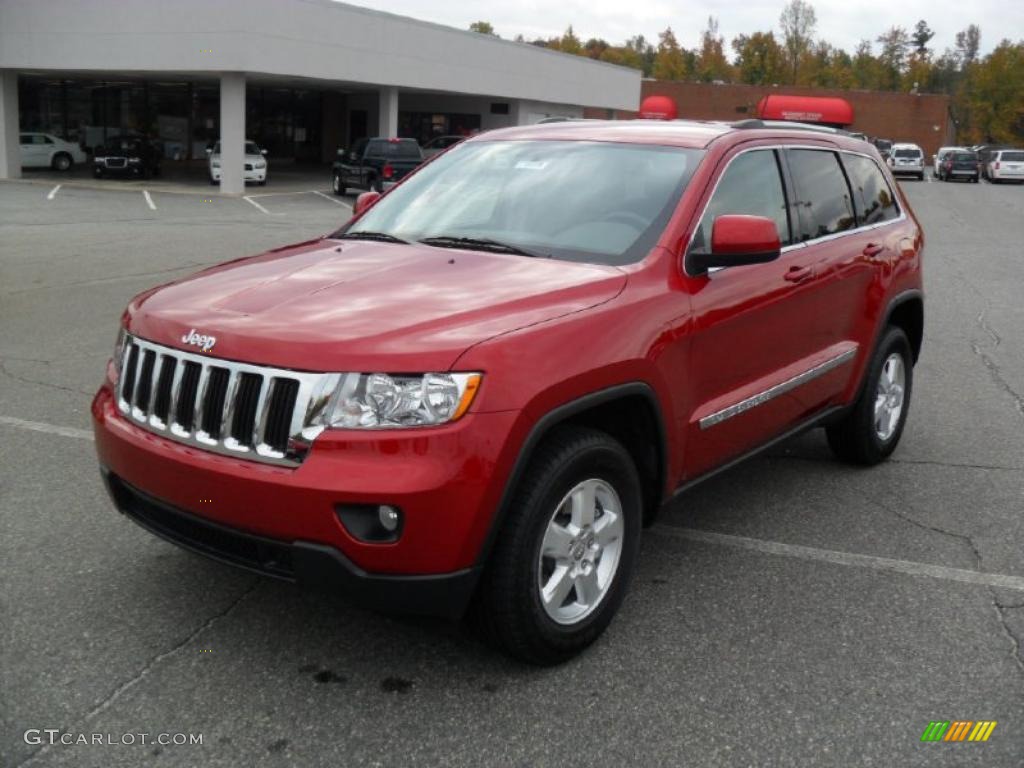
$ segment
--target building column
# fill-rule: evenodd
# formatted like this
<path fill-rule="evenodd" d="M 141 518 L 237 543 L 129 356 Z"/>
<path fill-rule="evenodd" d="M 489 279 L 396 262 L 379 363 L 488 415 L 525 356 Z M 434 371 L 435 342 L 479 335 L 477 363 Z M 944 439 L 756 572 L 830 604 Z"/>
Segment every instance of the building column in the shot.
<path fill-rule="evenodd" d="M 384 87 L 379 92 L 378 137 L 391 138 L 397 137 L 398 129 L 398 89 L 394 87 Z"/>
<path fill-rule="evenodd" d="M 246 129 L 246 82 L 245 75 L 240 73 L 231 73 L 220 76 L 220 157 L 221 169 L 220 192 L 231 194 L 241 194 L 245 191 L 244 174 L 244 149 Z"/>
<path fill-rule="evenodd" d="M 0 70 L 0 179 L 13 179 L 21 177 L 21 165 L 19 141 L 18 73 L 12 70 Z"/>
<path fill-rule="evenodd" d="M 515 100 L 510 103 L 510 112 L 509 116 L 510 120 L 510 125 L 515 126 L 520 126 L 526 124 L 527 116 L 527 111 L 522 101 L 523 100 Z"/>

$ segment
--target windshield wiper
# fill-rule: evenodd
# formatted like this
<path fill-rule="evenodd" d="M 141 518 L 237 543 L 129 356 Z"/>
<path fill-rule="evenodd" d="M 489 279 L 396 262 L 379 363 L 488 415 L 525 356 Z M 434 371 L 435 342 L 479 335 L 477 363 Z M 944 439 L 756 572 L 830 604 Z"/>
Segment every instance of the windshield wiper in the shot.
<path fill-rule="evenodd" d="M 454 236 L 436 236 L 422 239 L 418 241 L 427 245 L 444 248 L 464 248 L 534 257 L 550 258 L 550 255 L 530 251 L 518 246 L 487 238 L 458 237 Z"/>
<path fill-rule="evenodd" d="M 408 242 L 388 233 L 371 231 L 356 231 L 346 233 L 338 236 L 338 239 L 359 239 L 395 243 L 406 243 Z"/>

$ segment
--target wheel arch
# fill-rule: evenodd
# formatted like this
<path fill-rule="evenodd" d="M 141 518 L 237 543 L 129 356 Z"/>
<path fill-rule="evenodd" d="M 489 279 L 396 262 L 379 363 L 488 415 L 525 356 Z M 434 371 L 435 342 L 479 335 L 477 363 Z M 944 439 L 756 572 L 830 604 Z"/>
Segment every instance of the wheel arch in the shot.
<path fill-rule="evenodd" d="M 876 343 L 887 326 L 892 325 L 900 328 L 906 333 L 911 344 L 914 364 L 918 361 L 923 343 L 924 321 L 924 313 L 923 294 L 920 290 L 914 289 L 899 294 L 889 303 L 885 316 L 876 336 Z"/>
<path fill-rule="evenodd" d="M 661 407 L 653 388 L 645 382 L 633 381 L 593 392 L 563 404 L 545 413 L 532 427 L 521 447 L 507 479 L 485 540 L 477 559 L 478 564 L 486 564 L 498 532 L 504 523 L 510 507 L 513 494 L 539 445 L 558 427 L 570 424 L 591 427 L 606 432 L 621 443 L 633 459 L 640 476 L 644 494 L 643 507 L 645 525 L 653 520 L 664 499 L 669 457 L 666 428 Z"/>

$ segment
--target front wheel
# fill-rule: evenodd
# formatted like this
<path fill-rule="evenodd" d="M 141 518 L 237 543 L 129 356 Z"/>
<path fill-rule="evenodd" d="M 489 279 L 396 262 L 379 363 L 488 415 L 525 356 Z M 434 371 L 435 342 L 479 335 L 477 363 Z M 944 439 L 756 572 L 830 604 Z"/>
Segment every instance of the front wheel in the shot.
<path fill-rule="evenodd" d="M 337 196 L 343 196 L 346 192 L 346 188 L 339 173 L 335 172 L 332 177 L 332 187 L 333 193 Z"/>
<path fill-rule="evenodd" d="M 864 465 L 877 464 L 890 456 L 898 444 L 907 419 L 913 382 L 913 359 L 910 343 L 904 331 L 896 327 L 889 327 L 884 334 L 869 364 L 863 389 L 851 412 L 841 421 L 826 428 L 829 445 L 835 454 L 844 461 Z"/>
<path fill-rule="evenodd" d="M 473 613 L 486 640 L 513 656 L 533 664 L 549 665 L 568 660 L 595 641 L 609 624 L 626 593 L 638 550 L 642 515 L 641 488 L 636 466 L 623 446 L 604 432 L 589 428 L 563 427 L 547 438 L 532 458 L 529 468 L 514 492 L 475 599 Z"/>
<path fill-rule="evenodd" d="M 64 152 L 60 152 L 55 155 L 52 162 L 52 166 L 55 170 L 63 172 L 70 170 L 73 164 L 73 161 L 70 155 Z"/>

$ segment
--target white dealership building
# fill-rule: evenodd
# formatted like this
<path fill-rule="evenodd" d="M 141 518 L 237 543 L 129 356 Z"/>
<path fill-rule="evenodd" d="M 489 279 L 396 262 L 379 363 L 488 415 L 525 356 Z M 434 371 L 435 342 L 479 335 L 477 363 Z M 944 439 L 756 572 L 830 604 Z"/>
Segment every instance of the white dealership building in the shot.
<path fill-rule="evenodd" d="M 580 116 L 584 107 L 634 111 L 639 104 L 640 72 L 495 37 L 327 0 L 45 0 L 0 0 L 0 179 L 20 176 L 19 132 L 42 131 L 76 142 L 88 150 L 114 134 L 143 134 L 157 141 L 169 162 L 199 162 L 213 141 L 222 140 L 222 192 L 243 191 L 243 141 L 254 139 L 274 157 L 297 162 L 326 162 L 341 148 L 364 136 L 408 136 L 424 141 L 436 135 L 463 134 L 509 125 L 532 123 L 549 116 Z"/>

